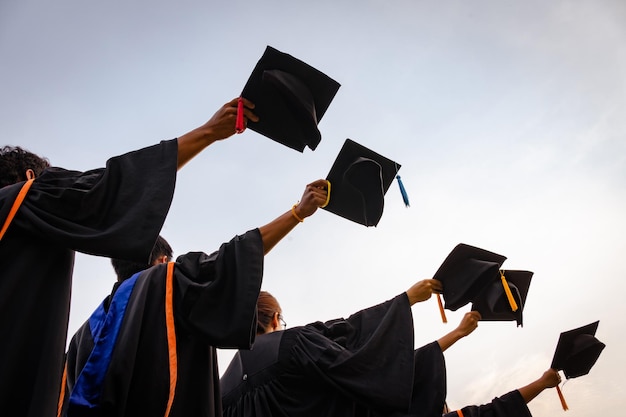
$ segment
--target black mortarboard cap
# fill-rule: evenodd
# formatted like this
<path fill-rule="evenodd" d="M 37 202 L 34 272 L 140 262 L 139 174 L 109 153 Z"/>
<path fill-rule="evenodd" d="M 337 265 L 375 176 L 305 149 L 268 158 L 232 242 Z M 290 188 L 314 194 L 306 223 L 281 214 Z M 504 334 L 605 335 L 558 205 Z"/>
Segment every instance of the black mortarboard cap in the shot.
<path fill-rule="evenodd" d="M 433 277 L 442 282 L 445 308 L 454 311 L 474 300 L 486 287 L 492 283 L 497 276 L 499 270 L 506 257 L 480 248 L 461 243 L 457 245 L 444 261 Z"/>
<path fill-rule="evenodd" d="M 306 145 L 314 151 L 321 140 L 321 135 L 317 126 L 341 85 L 318 70 L 288 54 L 268 46 L 255 67 L 243 90 L 241 95 L 255 104 L 254 112 L 259 118 L 258 122 L 248 121 L 247 127 L 269 138 L 302 153 Z"/>
<path fill-rule="evenodd" d="M 492 283 L 488 285 L 486 289 L 473 301 L 472 310 L 477 311 L 481 314 L 481 321 L 516 321 L 518 327 L 523 325 L 522 313 L 525 304 L 533 272 L 516 270 L 501 270 Z M 510 289 L 510 293 L 514 301 L 515 312 L 508 297 L 505 285 Z M 506 285 L 502 280 L 502 275 L 506 281 Z"/>
<path fill-rule="evenodd" d="M 557 345 L 551 366 L 552 369 L 563 370 L 566 378 L 574 378 L 588 374 L 590 370 L 596 362 L 605 346 L 605 344 L 599 341 L 595 336 L 599 321 L 571 330 L 561 333 Z"/>
<path fill-rule="evenodd" d="M 367 226 L 376 226 L 382 216 L 384 205 L 384 196 L 393 180 L 401 165 L 373 151 L 350 139 L 346 139 L 326 178 L 330 183 L 330 196 L 329 202 L 324 209 L 345 218 Z"/>

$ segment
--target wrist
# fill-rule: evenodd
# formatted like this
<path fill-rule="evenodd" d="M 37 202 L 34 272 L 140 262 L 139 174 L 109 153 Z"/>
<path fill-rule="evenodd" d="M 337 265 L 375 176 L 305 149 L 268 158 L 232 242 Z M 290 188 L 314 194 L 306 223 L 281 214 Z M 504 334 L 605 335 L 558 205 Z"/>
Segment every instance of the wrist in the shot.
<path fill-rule="evenodd" d="M 291 209 L 292 216 L 300 223 L 301 223 L 304 221 L 304 217 L 301 215 L 301 211 L 299 209 L 299 203 L 297 203 L 293 205 Z"/>
<path fill-rule="evenodd" d="M 179 144 L 184 143 L 189 147 L 193 149 L 203 149 L 211 144 L 216 141 L 215 136 L 214 130 L 205 126 L 201 126 L 192 130 L 178 138 Z"/>
<path fill-rule="evenodd" d="M 212 127 L 208 126 L 203 126 L 198 129 L 198 139 L 201 141 L 207 146 L 215 142 L 219 139 L 216 132 Z"/>
<path fill-rule="evenodd" d="M 456 329 L 453 333 L 453 335 L 455 339 L 455 341 L 457 341 L 467 336 L 467 333 L 459 329 Z"/>

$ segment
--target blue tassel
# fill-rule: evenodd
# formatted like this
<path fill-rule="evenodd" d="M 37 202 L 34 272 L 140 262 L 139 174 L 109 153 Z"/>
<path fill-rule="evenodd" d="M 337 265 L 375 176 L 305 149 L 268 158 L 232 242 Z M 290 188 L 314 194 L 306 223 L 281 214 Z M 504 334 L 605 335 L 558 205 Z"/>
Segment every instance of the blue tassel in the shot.
<path fill-rule="evenodd" d="M 406 207 L 410 207 L 409 200 L 407 193 L 403 185 L 400 175 L 397 175 L 396 178 L 397 179 L 401 194 Z"/>

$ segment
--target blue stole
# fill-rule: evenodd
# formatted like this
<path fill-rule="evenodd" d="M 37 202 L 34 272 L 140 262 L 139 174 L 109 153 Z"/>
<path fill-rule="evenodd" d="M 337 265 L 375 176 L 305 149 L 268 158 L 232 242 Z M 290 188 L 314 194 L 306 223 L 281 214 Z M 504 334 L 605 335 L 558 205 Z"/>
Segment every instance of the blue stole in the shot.
<path fill-rule="evenodd" d="M 104 302 L 95 310 L 88 320 L 94 343 L 94 347 L 86 363 L 78 377 L 69 399 L 68 415 L 73 417 L 80 415 L 92 415 L 97 414 L 105 376 L 107 372 L 123 321 L 128 303 L 137 279 L 141 271 L 123 282 L 113 296 L 108 311 L 105 311 Z"/>

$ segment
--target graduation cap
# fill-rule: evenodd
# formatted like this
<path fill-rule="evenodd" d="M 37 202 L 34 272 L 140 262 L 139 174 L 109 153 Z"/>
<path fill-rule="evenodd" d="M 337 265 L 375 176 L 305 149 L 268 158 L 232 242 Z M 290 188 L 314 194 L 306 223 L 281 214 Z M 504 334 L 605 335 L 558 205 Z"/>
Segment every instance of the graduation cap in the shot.
<path fill-rule="evenodd" d="M 445 302 L 445 308 L 454 311 L 476 299 L 479 294 L 494 281 L 502 264 L 506 259 L 506 257 L 480 248 L 461 243 L 456 246 L 443 262 L 433 277 L 443 283 L 443 295 Z"/>
<path fill-rule="evenodd" d="M 563 371 L 567 379 L 574 378 L 588 374 L 590 370 L 596 362 L 606 345 L 594 337 L 600 321 L 596 321 L 587 325 L 561 333 L 556 347 L 551 366 L 552 369 Z M 568 409 L 558 385 L 557 388 L 564 410 Z"/>
<path fill-rule="evenodd" d="M 401 165 L 373 151 L 350 139 L 346 139 L 326 179 L 330 182 L 329 193 L 329 202 L 323 209 L 345 218 L 366 226 L 376 226 L 382 216 L 384 205 L 384 196 L 397 173 Z"/>
<path fill-rule="evenodd" d="M 497 278 L 473 301 L 472 310 L 480 312 L 482 321 L 510 321 L 515 320 L 518 326 L 523 326 L 522 313 L 526 300 L 533 272 L 516 270 L 500 270 Z"/>
<path fill-rule="evenodd" d="M 595 322 L 569 331 L 561 333 L 557 345 L 551 366 L 551 368 L 558 370 L 563 370 L 566 378 L 574 378 L 588 374 L 590 370 L 596 362 L 605 346 L 602 342 L 595 338 L 595 334 L 600 321 Z"/>
<path fill-rule="evenodd" d="M 288 54 L 268 46 L 255 67 L 242 92 L 241 96 L 255 103 L 254 113 L 260 118 L 258 122 L 247 121 L 249 128 L 273 140 L 302 153 L 306 145 L 313 151 L 322 139 L 317 126 L 341 85 L 318 70 Z M 241 102 L 238 120 L 241 115 Z"/>

